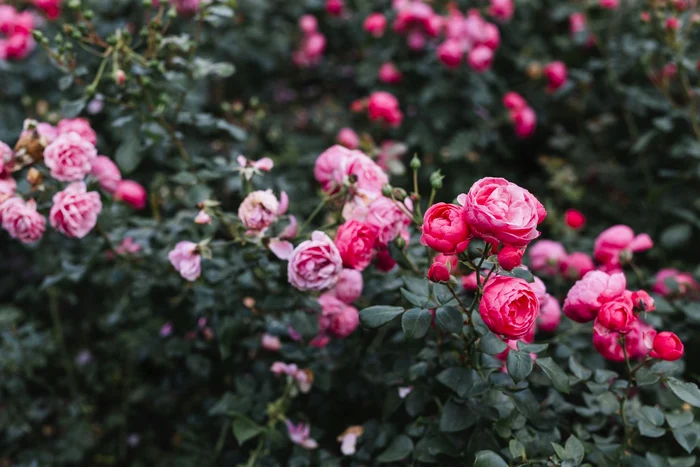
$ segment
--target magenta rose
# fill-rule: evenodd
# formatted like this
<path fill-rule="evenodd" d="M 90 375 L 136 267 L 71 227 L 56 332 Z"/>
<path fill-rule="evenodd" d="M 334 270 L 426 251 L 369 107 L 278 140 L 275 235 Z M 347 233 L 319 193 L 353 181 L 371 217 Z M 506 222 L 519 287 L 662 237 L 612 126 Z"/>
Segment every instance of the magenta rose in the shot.
<path fill-rule="evenodd" d="M 368 111 L 370 120 L 375 121 L 382 121 L 391 126 L 396 127 L 400 125 L 403 118 L 403 115 L 399 107 L 399 103 L 396 97 L 389 93 L 384 91 L 376 91 L 370 95 L 368 105 Z"/>
<path fill-rule="evenodd" d="M 362 275 L 359 271 L 352 269 L 343 269 L 336 284 L 328 293 L 333 295 L 346 304 L 350 304 L 357 300 L 361 296 L 363 288 L 363 279 Z"/>
<path fill-rule="evenodd" d="M 102 209 L 102 205 L 99 193 L 95 192 L 87 192 L 85 183 L 81 182 L 76 182 L 71 184 L 62 191 L 55 194 L 53 198 L 53 204 L 50 211 L 50 223 L 55 229 L 67 236 L 73 238 L 82 238 L 90 232 L 96 224 L 98 216 Z"/>
<path fill-rule="evenodd" d="M 12 237 L 24 243 L 33 243 L 39 240 L 45 231 L 46 221 L 45 217 L 38 213 L 36 209 L 36 202 L 32 200 L 25 201 L 18 197 L 14 197 L 7 200 L 0 204 L 0 218 L 2 221 L 2 226 L 8 233 Z"/>
<path fill-rule="evenodd" d="M 258 232 L 265 231 L 271 224 L 277 220 L 280 212 L 280 203 L 271 190 L 260 190 L 249 193 L 238 208 L 238 216 L 242 223 L 249 231 Z"/>
<path fill-rule="evenodd" d="M 625 225 L 615 225 L 602 232 L 596 239 L 594 245 L 594 256 L 596 260 L 611 269 L 618 269 L 622 263 L 631 259 L 633 253 L 644 251 L 653 247 L 653 243 L 648 234 L 641 234 L 635 235 L 632 229 Z"/>
<path fill-rule="evenodd" d="M 662 359 L 662 360 L 673 361 L 680 359 L 683 355 L 684 351 L 684 345 L 677 335 L 672 332 L 658 332 L 653 339 L 653 346 L 651 352 L 651 357 Z"/>
<path fill-rule="evenodd" d="M 510 21 L 514 13 L 515 7 L 514 0 L 492 0 L 489 9 L 489 14 L 498 20 L 502 22 Z"/>
<path fill-rule="evenodd" d="M 57 129 L 60 135 L 67 134 L 73 132 L 77 133 L 85 140 L 89 142 L 93 145 L 97 145 L 97 135 L 87 120 L 82 118 L 76 118 L 74 119 L 64 119 L 58 122 Z"/>
<path fill-rule="evenodd" d="M 376 241 L 376 233 L 374 229 L 363 223 L 354 220 L 350 220 L 339 227 L 334 241 L 342 259 L 344 267 L 362 271 L 371 263 L 373 254 L 373 248 Z"/>
<path fill-rule="evenodd" d="M 364 30 L 371 35 L 376 38 L 380 38 L 384 33 L 387 23 L 386 17 L 381 13 L 372 13 L 364 20 L 363 26 Z"/>
<path fill-rule="evenodd" d="M 78 133 L 70 132 L 59 136 L 50 144 L 44 149 L 44 159 L 46 166 L 50 169 L 52 178 L 62 181 L 78 181 L 83 179 L 91 170 L 92 162 L 97 156 L 97 151 L 92 143 L 80 136 Z"/>
<path fill-rule="evenodd" d="M 527 251 L 530 259 L 530 266 L 533 271 L 546 274 L 551 276 L 556 275 L 560 268 L 560 263 L 566 258 L 567 254 L 563 245 L 559 242 L 548 240 L 539 240 L 530 246 Z"/>
<path fill-rule="evenodd" d="M 489 329 L 496 334 L 504 336 L 510 339 L 519 339 L 531 332 L 540 311 L 540 304 L 531 286 L 522 279 L 505 276 L 498 276 L 489 280 L 485 287 L 479 310 L 481 317 Z"/>
<path fill-rule="evenodd" d="M 120 170 L 114 162 L 106 156 L 100 155 L 93 160 L 91 166 L 91 175 L 97 179 L 103 189 L 109 193 L 113 193 L 117 187 L 122 178 Z"/>
<path fill-rule="evenodd" d="M 630 298 L 622 295 L 615 299 L 605 303 L 601 307 L 596 318 L 595 326 L 601 334 L 612 331 L 622 334 L 627 334 L 631 331 L 636 320 L 633 310 L 633 304 Z"/>
<path fill-rule="evenodd" d="M 337 142 L 342 145 L 352 150 L 357 149 L 360 144 L 359 136 L 357 134 L 352 128 L 345 127 L 340 129 L 336 138 Z"/>
<path fill-rule="evenodd" d="M 357 309 L 341 301 L 333 295 L 327 293 L 318 298 L 322 309 L 322 314 L 319 319 L 319 331 L 323 333 L 327 332 L 337 338 L 344 338 L 353 333 L 359 324 L 359 313 Z"/>
<path fill-rule="evenodd" d="M 462 208 L 456 205 L 444 203 L 436 203 L 426 211 L 422 228 L 421 244 L 428 246 L 434 250 L 447 255 L 454 255 L 462 252 L 468 247 L 470 234 L 470 230 L 466 220 L 466 213 Z"/>
<path fill-rule="evenodd" d="M 378 197 L 370 206 L 364 223 L 377 230 L 377 246 L 381 248 L 385 247 L 397 237 L 405 227 L 411 224 L 412 220 L 408 213 L 412 211 L 413 205 L 409 198 L 406 198 L 402 209 L 391 199 L 384 197 Z"/>
<path fill-rule="evenodd" d="M 522 258 L 525 252 L 525 248 L 517 248 L 509 245 L 505 245 L 498 253 L 497 259 L 499 264 L 504 270 L 509 271 L 517 267 L 522 265 Z"/>
<path fill-rule="evenodd" d="M 666 268 L 658 271 L 653 285 L 652 290 L 657 293 L 664 296 L 670 296 L 674 294 L 683 295 L 691 291 L 700 289 L 700 286 L 691 274 L 686 272 L 682 272 L 673 268 Z"/>
<path fill-rule="evenodd" d="M 177 244 L 173 250 L 169 252 L 168 257 L 169 261 L 185 280 L 192 282 L 196 280 L 201 275 L 201 256 L 198 250 L 198 244 L 187 241 L 182 241 Z"/>
<path fill-rule="evenodd" d="M 502 178 L 492 178 L 488 177 L 480 180 L 474 184 L 466 195 L 462 194 L 458 199 L 465 209 L 467 221 L 473 232 L 476 236 L 495 245 L 501 243 L 517 247 L 523 247 L 539 236 L 537 225 L 543 221 L 546 216 L 546 210 L 538 200 L 528 191 Z"/>
<path fill-rule="evenodd" d="M 118 182 L 114 193 L 114 199 L 121 201 L 136 209 L 140 210 L 145 208 L 147 200 L 147 193 L 145 188 L 140 184 L 132 180 L 123 180 Z"/>
<path fill-rule="evenodd" d="M 544 299 L 540 301 L 540 314 L 537 320 L 537 324 L 540 330 L 551 333 L 556 331 L 561 321 L 562 314 L 560 305 L 557 299 L 547 293 Z"/>
<path fill-rule="evenodd" d="M 626 284 L 626 280 L 624 274 L 620 273 L 614 273 L 611 275 L 601 271 L 591 271 L 584 276 L 581 280 L 577 281 L 569 291 L 565 300 L 563 310 L 564 314 L 574 321 L 582 323 L 591 321 L 596 317 L 600 309 L 603 304 L 620 296 L 625 292 Z"/>
<path fill-rule="evenodd" d="M 566 65 L 561 61 L 554 61 L 544 66 L 543 72 L 548 81 L 547 91 L 552 92 L 558 89 L 566 83 L 568 74 Z"/>
<path fill-rule="evenodd" d="M 311 239 L 303 242 L 294 249 L 288 263 L 288 279 L 291 285 L 302 291 L 321 291 L 333 287 L 338 281 L 342 268 L 342 259 L 336 246 L 326 234 L 320 231 L 316 231 L 311 234 Z"/>

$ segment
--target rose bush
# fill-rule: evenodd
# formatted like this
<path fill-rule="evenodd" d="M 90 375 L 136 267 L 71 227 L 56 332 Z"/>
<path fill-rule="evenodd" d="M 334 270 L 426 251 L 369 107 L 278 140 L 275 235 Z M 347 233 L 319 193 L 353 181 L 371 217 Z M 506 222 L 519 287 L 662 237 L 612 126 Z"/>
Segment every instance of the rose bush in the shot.
<path fill-rule="evenodd" d="M 0 6 L 0 224 L 2 228 L 0 289 L 2 466 L 165 465 L 394 465 L 561 466 L 578 465 L 691 466 L 697 464 L 700 365 L 694 361 L 700 318 L 699 228 L 700 118 L 698 107 L 700 6 L 695 1 L 393 0 L 263 1 L 3 0 Z"/>

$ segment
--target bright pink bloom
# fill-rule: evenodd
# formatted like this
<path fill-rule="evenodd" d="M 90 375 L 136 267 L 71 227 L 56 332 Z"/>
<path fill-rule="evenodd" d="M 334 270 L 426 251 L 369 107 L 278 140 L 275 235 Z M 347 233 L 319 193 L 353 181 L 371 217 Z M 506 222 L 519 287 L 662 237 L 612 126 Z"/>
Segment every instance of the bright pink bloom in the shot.
<path fill-rule="evenodd" d="M 556 275 L 559 271 L 560 265 L 567 255 L 564 246 L 559 242 L 548 240 L 539 240 L 531 245 L 527 250 L 530 260 L 530 266 L 533 271 L 546 274 L 551 276 Z"/>
<path fill-rule="evenodd" d="M 378 72 L 378 77 L 381 82 L 388 84 L 397 84 L 401 82 L 403 78 L 401 71 L 391 62 L 386 62 L 381 65 Z"/>
<path fill-rule="evenodd" d="M 32 200 L 25 201 L 17 197 L 5 200 L 0 206 L 0 217 L 2 221 L 2 226 L 8 233 L 12 237 L 24 243 L 33 243 L 39 240 L 45 231 L 46 221 L 45 217 L 38 213 L 36 209 L 36 202 Z"/>
<path fill-rule="evenodd" d="M 468 56 L 468 62 L 472 69 L 477 72 L 483 72 L 489 69 L 492 64 L 494 56 L 493 49 L 485 45 L 480 45 L 470 50 Z"/>
<path fill-rule="evenodd" d="M 77 118 L 73 119 L 64 119 L 58 122 L 57 129 L 60 135 L 61 135 L 73 132 L 77 133 L 85 140 L 95 145 L 97 144 L 97 135 L 87 120 L 83 118 Z"/>
<path fill-rule="evenodd" d="M 540 314 L 537 320 L 537 325 L 542 331 L 550 333 L 556 331 L 561 321 L 562 314 L 560 305 L 557 299 L 546 293 L 545 299 L 540 301 Z"/>
<path fill-rule="evenodd" d="M 238 208 L 238 216 L 242 223 L 249 231 L 256 232 L 264 232 L 270 225 L 276 221 L 280 213 L 280 203 L 271 190 L 260 190 L 249 193 Z"/>
<path fill-rule="evenodd" d="M 140 210 L 145 208 L 147 200 L 147 193 L 144 187 L 140 184 L 132 180 L 123 180 L 118 183 L 113 195 L 115 200 L 122 201 L 134 208 Z"/>
<path fill-rule="evenodd" d="M 451 277 L 450 272 L 446 264 L 439 262 L 433 262 L 428 271 L 427 276 L 430 281 L 435 282 L 449 282 Z"/>
<path fill-rule="evenodd" d="M 51 226 L 68 237 L 75 238 L 82 238 L 90 232 L 96 224 L 98 216 L 102 209 L 102 205 L 99 193 L 95 192 L 87 192 L 86 187 L 84 182 L 74 182 L 54 195 L 49 217 Z"/>
<path fill-rule="evenodd" d="M 7 175 L 0 178 L 0 205 L 6 199 L 10 197 L 15 194 L 17 186 L 16 182 L 13 177 Z"/>
<path fill-rule="evenodd" d="M 328 293 L 333 295 L 346 304 L 351 304 L 361 296 L 363 288 L 363 279 L 362 275 L 359 271 L 352 269 L 343 269 L 335 286 Z"/>
<path fill-rule="evenodd" d="M 377 251 L 375 266 L 379 272 L 388 272 L 392 270 L 396 266 L 396 262 L 391 255 L 388 248 L 382 248 Z"/>
<path fill-rule="evenodd" d="M 596 260 L 606 266 L 613 268 L 617 268 L 631 259 L 633 253 L 644 251 L 653 247 L 653 243 L 648 234 L 639 234 L 635 236 L 633 230 L 629 227 L 625 225 L 615 225 L 602 232 L 596 239 L 594 245 L 594 256 Z"/>
<path fill-rule="evenodd" d="M 675 31 L 676 29 L 677 31 L 680 26 L 680 22 L 678 18 L 674 16 L 671 16 L 666 19 L 665 24 L 665 29 L 671 31 Z"/>
<path fill-rule="evenodd" d="M 39 9 L 43 10 L 47 17 L 52 20 L 57 18 L 60 14 L 60 10 L 61 0 L 33 0 L 34 5 Z"/>
<path fill-rule="evenodd" d="M 626 334 L 631 331 L 636 318 L 633 312 L 633 305 L 630 299 L 623 295 L 602 305 L 596 318 L 595 325 L 599 332 L 603 333 L 611 331 L 622 334 Z"/>
<path fill-rule="evenodd" d="M 122 178 L 119 168 L 117 166 L 112 160 L 105 156 L 99 155 L 91 162 L 91 175 L 96 178 L 104 190 L 113 194 Z"/>
<path fill-rule="evenodd" d="M 411 50 L 418 51 L 422 50 L 425 46 L 426 42 L 426 35 L 421 31 L 413 31 L 407 36 L 407 41 L 408 45 Z"/>
<path fill-rule="evenodd" d="M 700 284 L 698 284 L 690 273 L 681 272 L 673 268 L 666 268 L 659 271 L 656 276 L 654 285 L 652 286 L 652 290 L 657 293 L 664 296 L 679 295 L 684 295 L 689 292 L 700 289 Z"/>
<path fill-rule="evenodd" d="M 97 151 L 92 143 L 86 140 L 77 133 L 71 132 L 69 133 L 61 134 L 56 140 L 47 146 L 44 151 L 44 159 L 46 166 L 50 169 L 52 178 L 62 181 L 78 181 L 83 179 L 91 170 L 93 160 L 97 157 Z"/>
<path fill-rule="evenodd" d="M 343 302 L 330 293 L 326 293 L 319 297 L 319 303 L 322 309 L 322 313 L 319 319 L 319 330 L 321 334 L 328 332 L 336 338 L 346 338 L 355 331 L 359 324 L 359 312 L 353 307 Z"/>
<path fill-rule="evenodd" d="M 491 0 L 489 11 L 489 15 L 493 17 L 502 22 L 506 22 L 510 21 L 514 13 L 515 7 L 513 0 Z"/>
<path fill-rule="evenodd" d="M 333 287 L 338 281 L 342 268 L 342 259 L 338 250 L 335 245 L 325 233 L 316 231 L 311 234 L 311 239 L 303 242 L 295 248 L 289 260 L 288 267 L 288 279 L 291 285 L 302 291 L 312 290 L 321 291 Z"/>
<path fill-rule="evenodd" d="M 201 255 L 198 250 L 198 244 L 187 241 L 182 241 L 177 243 L 174 249 L 168 253 L 168 257 L 169 261 L 185 280 L 192 282 L 196 280 L 201 275 Z"/>
<path fill-rule="evenodd" d="M 594 327 L 592 342 L 595 349 L 606 359 L 617 362 L 624 361 L 624 353 L 619 341 L 620 337 L 617 332 L 601 333 Z"/>
<path fill-rule="evenodd" d="M 502 335 L 510 339 L 519 339 L 531 332 L 540 310 L 540 304 L 531 286 L 525 280 L 506 276 L 498 276 L 489 280 L 484 289 L 484 294 L 479 307 L 480 315 L 489 329 L 497 335 Z"/>
<path fill-rule="evenodd" d="M 624 274 L 620 273 L 614 273 L 610 275 L 601 271 L 591 271 L 584 276 L 581 280 L 577 281 L 569 291 L 565 300 L 563 310 L 564 314 L 573 320 L 582 323 L 593 320 L 597 315 L 600 309 L 603 304 L 620 296 L 624 293 L 626 285 L 626 280 Z"/>
<path fill-rule="evenodd" d="M 178 14 L 182 16 L 191 16 L 197 13 L 199 9 L 200 5 L 200 0 L 170 0 L 170 3 L 175 7 Z"/>
<path fill-rule="evenodd" d="M 566 83 L 568 74 L 566 65 L 561 61 L 555 61 L 546 65 L 543 70 L 544 74 L 548 81 L 548 85 L 547 90 L 550 92 L 557 90 Z"/>
<path fill-rule="evenodd" d="M 674 361 L 679 359 L 683 356 L 684 350 L 684 345 L 675 333 L 669 332 L 658 332 L 653 339 L 653 347 L 650 354 L 653 357 L 668 361 Z"/>
<path fill-rule="evenodd" d="M 344 267 L 361 271 L 369 265 L 372 260 L 373 250 L 376 240 L 376 233 L 375 229 L 361 222 L 354 220 L 349 220 L 339 227 L 334 241 L 342 259 Z"/>
<path fill-rule="evenodd" d="M 532 135 L 536 128 L 536 123 L 537 119 L 535 111 L 530 107 L 525 107 L 525 108 L 511 114 L 515 127 L 515 131 L 517 136 L 524 139 Z"/>
<path fill-rule="evenodd" d="M 546 216 L 546 211 L 543 205 L 528 191 L 521 187 L 502 178 L 487 177 L 475 182 L 466 195 L 462 194 L 458 199 L 465 209 L 467 221 L 474 235 L 494 245 L 501 243 L 517 247 L 523 247 L 540 235 L 536 226 L 543 221 Z"/>
<path fill-rule="evenodd" d="M 503 99 L 503 103 L 506 108 L 510 110 L 517 111 L 521 110 L 527 107 L 527 103 L 523 97 L 519 94 L 513 91 L 506 93 Z"/>
<path fill-rule="evenodd" d="M 339 145 L 335 145 L 325 151 L 317 158 L 314 169 L 315 178 L 322 186 L 323 190 L 329 193 L 335 192 L 341 187 L 349 182 L 349 177 L 354 176 L 359 194 L 371 200 L 379 196 L 384 185 L 388 183 L 388 177 L 376 163 L 362 152 L 357 150 L 350 150 Z"/>
<path fill-rule="evenodd" d="M 326 11 L 329 15 L 337 17 L 343 14 L 344 9 L 345 5 L 343 0 L 326 0 L 325 7 Z"/>
<path fill-rule="evenodd" d="M 498 262 L 501 267 L 506 270 L 510 271 L 516 267 L 520 266 L 522 263 L 522 258 L 525 252 L 525 248 L 517 248 L 512 246 L 506 245 L 498 252 Z"/>
<path fill-rule="evenodd" d="M 318 24 L 317 20 L 314 16 L 309 14 L 304 14 L 299 20 L 299 26 L 302 31 L 306 34 L 310 34 L 316 32 L 318 29 Z"/>
<path fill-rule="evenodd" d="M 599 0 L 599 5 L 603 8 L 607 9 L 611 9 L 613 10 L 618 8 L 620 0 Z"/>
<path fill-rule="evenodd" d="M 384 91 L 376 91 L 370 95 L 368 105 L 368 111 L 370 120 L 377 121 L 382 121 L 391 126 L 397 127 L 401 124 L 403 117 L 398 101 L 394 95 Z"/>
<path fill-rule="evenodd" d="M 365 221 L 367 225 L 376 229 L 377 235 L 377 247 L 385 247 L 397 237 L 405 227 L 411 224 L 412 220 L 407 213 L 412 211 L 412 204 L 408 198 L 405 201 L 404 208 L 400 208 L 395 202 L 388 198 L 384 197 L 379 197 L 371 204 Z"/>
<path fill-rule="evenodd" d="M 472 272 L 472 273 L 461 278 L 462 285 L 465 290 L 472 291 L 476 291 L 478 287 L 477 280 L 477 272 Z"/>
<path fill-rule="evenodd" d="M 463 252 L 468 246 L 470 234 L 470 230 L 466 220 L 466 213 L 461 207 L 453 204 L 441 203 L 436 203 L 429 208 L 425 214 L 422 229 L 421 243 L 443 254 L 452 255 Z"/>
<path fill-rule="evenodd" d="M 448 39 L 438 46 L 437 51 L 438 59 L 447 67 L 453 69 L 457 68 L 460 64 L 465 51 L 462 45 L 457 39 Z"/>
<path fill-rule="evenodd" d="M 589 272 L 594 270 L 595 266 L 593 260 L 588 254 L 581 252 L 575 252 L 564 257 L 560 263 L 560 270 L 564 276 L 570 279 L 577 280 L 583 277 Z"/>
<path fill-rule="evenodd" d="M 568 209 L 565 213 L 565 221 L 566 225 L 572 229 L 577 230 L 581 229 L 585 226 L 586 220 L 585 216 L 579 211 L 574 209 Z"/>
<path fill-rule="evenodd" d="M 585 31 L 587 27 L 586 22 L 586 16 L 582 13 L 578 12 L 570 15 L 569 20 L 569 28 L 571 35 L 574 35 Z"/>
<path fill-rule="evenodd" d="M 349 149 L 356 149 L 360 146 L 360 141 L 358 135 L 353 129 L 346 127 L 341 128 L 337 135 L 336 140 L 338 143 L 344 146 Z"/>
<path fill-rule="evenodd" d="M 627 335 L 623 335 L 617 332 L 607 332 L 598 328 L 594 328 L 593 335 L 593 342 L 594 346 L 603 357 L 609 360 L 619 362 L 624 361 L 624 353 L 619 341 L 623 336 L 625 340 L 625 346 L 627 354 L 630 359 L 643 359 L 648 355 L 651 348 L 650 338 L 653 342 L 653 338 L 656 333 L 649 325 L 638 319 L 632 324 L 632 329 Z"/>
<path fill-rule="evenodd" d="M 654 300 L 645 290 L 640 290 L 632 293 L 631 298 L 635 311 L 646 312 L 651 312 L 656 309 Z"/>
<path fill-rule="evenodd" d="M 386 17 L 381 13 L 371 13 L 365 20 L 363 26 L 365 31 L 374 37 L 379 38 L 383 36 L 387 23 Z"/>

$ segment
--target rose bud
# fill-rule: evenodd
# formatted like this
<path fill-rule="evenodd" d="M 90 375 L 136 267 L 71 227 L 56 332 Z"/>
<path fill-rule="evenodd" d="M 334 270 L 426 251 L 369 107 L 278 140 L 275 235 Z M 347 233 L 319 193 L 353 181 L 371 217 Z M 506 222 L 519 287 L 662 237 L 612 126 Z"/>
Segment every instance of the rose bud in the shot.
<path fill-rule="evenodd" d="M 383 36 L 387 23 L 386 17 L 381 13 L 371 13 L 365 20 L 363 26 L 365 31 L 374 37 L 379 38 Z"/>
<path fill-rule="evenodd" d="M 506 270 L 510 271 L 514 268 L 522 264 L 522 258 L 525 252 L 525 248 L 518 248 L 506 245 L 499 251 L 498 256 L 498 262 L 501 267 Z"/>
<path fill-rule="evenodd" d="M 464 51 L 460 43 L 455 39 L 449 39 L 438 46 L 437 53 L 438 58 L 447 68 L 454 69 L 460 65 Z"/>
<path fill-rule="evenodd" d="M 633 292 L 631 297 L 635 311 L 646 312 L 650 312 L 656 309 L 654 300 L 647 292 L 643 290 L 638 290 L 640 291 Z"/>
<path fill-rule="evenodd" d="M 131 180 L 123 180 L 118 183 L 114 193 L 114 199 L 122 201 L 136 209 L 142 209 L 146 206 L 147 194 L 145 188 L 140 184 Z"/>
<path fill-rule="evenodd" d="M 599 330 L 601 325 L 605 330 L 617 332 L 621 334 L 628 334 L 632 329 L 633 324 L 636 319 L 633 313 L 631 300 L 624 297 L 620 297 L 612 301 L 606 303 L 602 305 L 596 319 L 596 325 Z M 606 331 L 600 330 L 601 334 Z"/>
<path fill-rule="evenodd" d="M 580 211 L 573 209 L 568 209 L 565 213 L 565 221 L 566 225 L 572 229 L 577 230 L 581 229 L 586 223 L 586 219 L 584 215 Z"/>
<path fill-rule="evenodd" d="M 567 68 L 565 64 L 561 61 L 554 61 L 545 66 L 543 70 L 546 77 L 547 77 L 548 83 L 547 89 L 551 92 L 557 90 L 566 83 L 567 79 Z"/>
<path fill-rule="evenodd" d="M 428 279 L 433 282 L 450 282 L 450 271 L 447 266 L 443 263 L 439 262 L 434 262 L 430 267 L 427 274 Z"/>
<path fill-rule="evenodd" d="M 465 212 L 460 206 L 444 203 L 436 203 L 427 210 L 424 217 L 424 223 L 422 227 L 422 235 L 420 240 L 422 244 L 428 246 L 434 250 L 444 254 L 451 255 L 463 252 L 467 247 L 469 242 L 470 230 L 466 220 Z"/>
<path fill-rule="evenodd" d="M 684 346 L 676 334 L 671 332 L 658 332 L 654 338 L 653 345 L 650 355 L 655 358 L 670 361 L 674 361 L 679 359 L 683 356 L 684 350 Z"/>

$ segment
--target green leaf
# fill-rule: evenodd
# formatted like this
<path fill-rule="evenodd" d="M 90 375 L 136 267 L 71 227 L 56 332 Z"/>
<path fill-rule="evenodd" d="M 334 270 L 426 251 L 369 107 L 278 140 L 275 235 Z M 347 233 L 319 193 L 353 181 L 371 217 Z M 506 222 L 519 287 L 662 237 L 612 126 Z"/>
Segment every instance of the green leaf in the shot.
<path fill-rule="evenodd" d="M 661 233 L 660 240 L 661 245 L 668 249 L 678 248 L 684 246 L 690 239 L 692 235 L 692 229 L 690 225 L 682 223 L 684 224 L 675 224 L 668 227 Z"/>
<path fill-rule="evenodd" d="M 73 101 L 65 102 L 61 107 L 61 113 L 64 118 L 75 118 L 81 113 L 85 106 L 87 102 L 86 98 L 81 98 Z"/>
<path fill-rule="evenodd" d="M 477 420 L 476 415 L 466 405 L 458 403 L 450 399 L 442 408 L 441 416 L 439 426 L 441 431 L 446 432 L 455 432 L 463 430 L 475 424 Z"/>
<path fill-rule="evenodd" d="M 360 321 L 363 326 L 370 328 L 377 328 L 382 326 L 392 320 L 405 311 L 403 307 L 379 305 L 366 308 L 360 311 Z"/>
<path fill-rule="evenodd" d="M 380 463 L 397 462 L 409 456 L 413 450 L 414 446 L 412 441 L 408 436 L 401 434 L 394 438 L 390 444 L 376 459 Z"/>
<path fill-rule="evenodd" d="M 681 447 L 690 453 L 695 449 L 698 444 L 699 438 L 699 431 L 698 426 L 690 425 L 674 429 L 672 431 L 674 437 Z"/>
<path fill-rule="evenodd" d="M 437 380 L 463 398 L 476 396 L 485 393 L 489 388 L 488 382 L 484 381 L 475 370 L 458 367 L 452 367 L 443 371 L 437 376 Z"/>
<path fill-rule="evenodd" d="M 508 467 L 508 464 L 497 454 L 492 451 L 488 450 L 478 451 L 475 455 L 475 461 L 472 467 Z"/>
<path fill-rule="evenodd" d="M 666 419 L 668 423 L 671 428 L 677 428 L 688 425 L 693 422 L 694 416 L 692 412 L 682 412 L 678 413 L 666 413 Z"/>
<path fill-rule="evenodd" d="M 518 391 L 512 394 L 514 403 L 518 411 L 529 420 L 534 420 L 539 413 L 539 403 L 529 389 Z"/>
<path fill-rule="evenodd" d="M 430 327 L 432 320 L 432 316 L 429 310 L 418 308 L 412 308 L 405 312 L 402 317 L 402 326 L 406 338 L 412 338 L 416 339 L 421 338 L 425 335 Z"/>
<path fill-rule="evenodd" d="M 525 379 L 532 372 L 533 366 L 533 362 L 531 356 L 528 354 L 511 349 L 508 354 L 506 361 L 506 365 L 509 375 L 517 382 Z"/>
<path fill-rule="evenodd" d="M 464 317 L 460 310 L 453 306 L 442 306 L 436 310 L 435 320 L 440 329 L 446 332 L 453 333 L 457 333 L 461 332 L 464 322 Z"/>
<path fill-rule="evenodd" d="M 524 446 L 519 440 L 515 439 L 511 439 L 509 443 L 509 451 L 513 459 L 526 459 L 526 451 Z"/>
<path fill-rule="evenodd" d="M 140 163 L 143 155 L 140 150 L 140 137 L 136 126 L 132 124 L 124 128 L 122 131 L 125 137 L 116 150 L 114 158 L 116 162 L 123 174 L 127 174 L 133 172 Z"/>
<path fill-rule="evenodd" d="M 635 376 L 638 385 L 642 386 L 654 384 L 659 381 L 660 377 L 658 374 L 651 372 L 647 367 L 641 367 L 637 372 Z"/>
<path fill-rule="evenodd" d="M 664 421 L 664 415 L 662 411 L 657 408 L 652 406 L 645 406 L 641 408 L 641 412 L 644 417 L 648 422 L 654 426 L 659 426 L 663 425 Z"/>
<path fill-rule="evenodd" d="M 409 302 L 417 307 L 424 308 L 431 308 L 436 305 L 426 296 L 421 296 L 414 293 L 406 289 L 401 288 L 401 293 L 404 298 Z"/>
<path fill-rule="evenodd" d="M 545 372 L 552 382 L 554 387 L 559 391 L 565 393 L 571 392 L 570 391 L 569 377 L 551 357 L 544 358 L 538 358 L 536 361 L 537 365 Z"/>
<path fill-rule="evenodd" d="M 497 335 L 491 332 L 489 332 L 480 339 L 479 348 L 485 353 L 492 355 L 497 355 L 505 351 L 508 346 Z"/>
<path fill-rule="evenodd" d="M 682 400 L 696 407 L 700 407 L 700 390 L 696 384 L 682 381 L 670 376 L 666 381 L 669 387 L 676 396 Z"/>
<path fill-rule="evenodd" d="M 240 446 L 247 441 L 257 436 L 265 430 L 247 417 L 243 416 L 238 416 L 233 423 L 233 433 Z"/>
<path fill-rule="evenodd" d="M 534 353 L 538 353 L 543 351 L 547 349 L 549 345 L 545 344 L 527 343 L 522 341 L 518 341 L 517 344 L 518 350 L 523 352 Z"/>
<path fill-rule="evenodd" d="M 239 127 L 232 124 L 224 120 L 218 120 L 216 124 L 217 128 L 226 132 L 235 139 L 239 141 L 243 141 L 248 137 L 245 131 Z"/>
<path fill-rule="evenodd" d="M 569 357 L 569 368 L 574 375 L 580 380 L 584 381 L 590 378 L 593 372 L 589 369 L 580 364 L 573 355 Z"/>
<path fill-rule="evenodd" d="M 512 275 L 517 278 L 523 279 L 526 281 L 530 283 L 534 282 L 534 277 L 530 271 L 526 269 L 522 268 L 514 268 L 512 271 Z"/>
<path fill-rule="evenodd" d="M 663 436 L 667 431 L 663 428 L 655 426 L 645 420 L 640 419 L 637 424 L 639 431 L 642 436 L 653 438 L 658 438 Z"/>
<path fill-rule="evenodd" d="M 575 461 L 577 465 L 581 464 L 585 456 L 585 450 L 583 445 L 579 439 L 572 434 L 567 440 L 565 446 L 566 453 L 568 459 Z"/>

